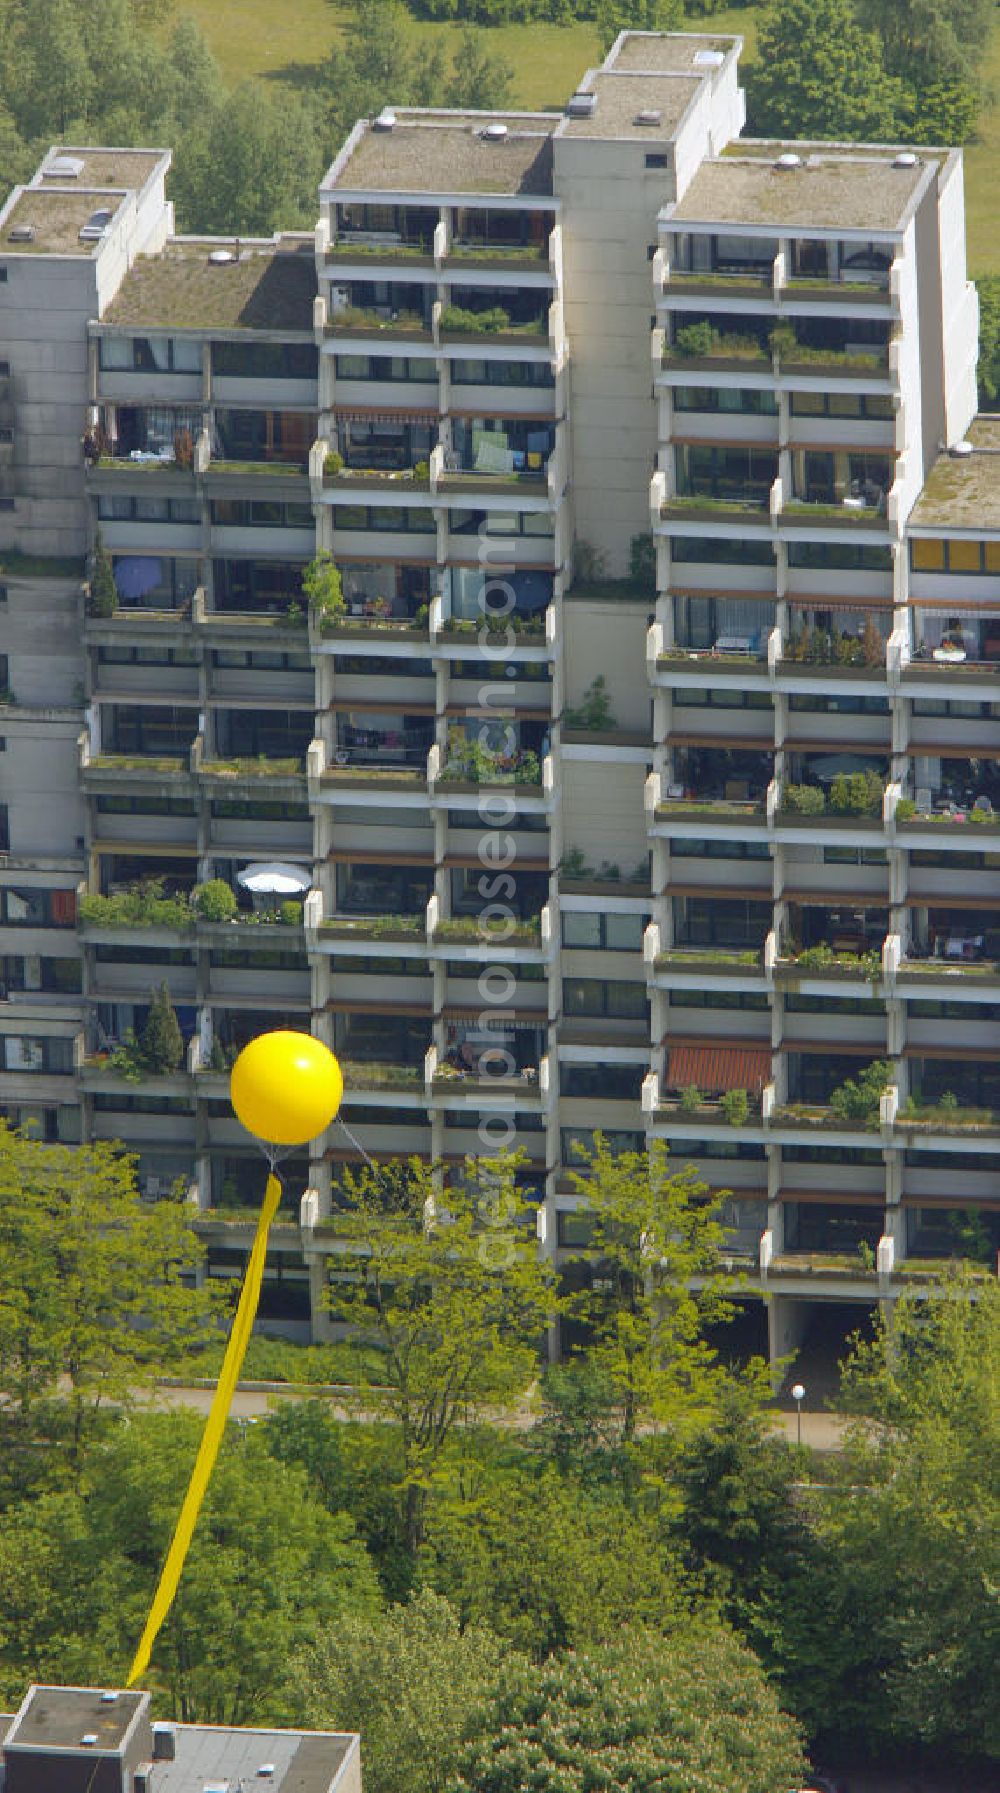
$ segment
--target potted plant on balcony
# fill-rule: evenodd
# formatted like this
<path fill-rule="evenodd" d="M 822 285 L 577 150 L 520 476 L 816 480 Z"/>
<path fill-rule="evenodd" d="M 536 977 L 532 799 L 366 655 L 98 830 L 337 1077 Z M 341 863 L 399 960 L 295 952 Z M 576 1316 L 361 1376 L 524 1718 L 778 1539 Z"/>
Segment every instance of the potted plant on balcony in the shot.
<path fill-rule="evenodd" d="M 99 530 L 95 542 L 92 576 L 90 586 L 90 610 L 96 617 L 111 617 L 118 607 L 118 595 L 113 573 L 112 560 L 104 546 Z"/>

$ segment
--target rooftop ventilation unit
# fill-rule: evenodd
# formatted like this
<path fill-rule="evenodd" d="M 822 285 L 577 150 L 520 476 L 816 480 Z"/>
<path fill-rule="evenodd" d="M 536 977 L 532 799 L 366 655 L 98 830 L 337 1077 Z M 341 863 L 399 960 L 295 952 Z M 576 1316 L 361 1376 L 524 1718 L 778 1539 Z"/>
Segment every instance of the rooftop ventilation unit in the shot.
<path fill-rule="evenodd" d="M 656 127 L 662 125 L 662 113 L 658 110 L 643 110 L 636 114 L 634 120 L 635 126 L 648 127 Z"/>
<path fill-rule="evenodd" d="M 918 156 L 912 151 L 900 151 L 893 159 L 893 167 L 906 169 L 918 166 Z"/>
<path fill-rule="evenodd" d="M 724 52 L 708 49 L 702 49 L 695 52 L 693 59 L 693 66 L 702 68 L 717 67 L 721 66 L 726 58 Z"/>
<path fill-rule="evenodd" d="M 373 130 L 380 132 L 391 132 L 395 127 L 397 120 L 395 111 L 387 106 L 382 109 L 373 122 Z"/>
<path fill-rule="evenodd" d="M 98 1741 L 98 1733 L 88 1732 L 82 1735 L 80 1739 L 81 1746 L 88 1747 L 93 1747 L 97 1745 Z"/>
<path fill-rule="evenodd" d="M 83 160 L 74 156 L 61 155 L 53 158 L 42 170 L 43 178 L 57 180 L 76 180 L 83 174 L 85 164 Z"/>
<path fill-rule="evenodd" d="M 973 454 L 974 448 L 972 442 L 967 439 L 962 439 L 952 446 L 949 452 L 953 458 L 966 458 Z"/>
<path fill-rule="evenodd" d="M 802 158 L 795 152 L 784 152 L 778 156 L 774 165 L 778 169 L 784 171 L 798 169 L 802 164 Z"/>
<path fill-rule="evenodd" d="M 210 264 L 219 266 L 233 263 L 238 259 L 233 250 L 219 248 L 211 251 L 207 259 Z"/>
<path fill-rule="evenodd" d="M 588 118 L 593 116 L 596 110 L 597 98 L 596 93 L 581 91 L 572 95 L 566 106 L 566 113 L 573 118 Z"/>
<path fill-rule="evenodd" d="M 485 140 L 493 142 L 504 141 L 508 135 L 508 126 L 501 122 L 492 122 L 487 124 L 482 134 Z"/>
<path fill-rule="evenodd" d="M 35 240 L 35 228 L 32 224 L 22 223 L 13 226 L 8 233 L 8 241 L 15 243 L 29 243 Z"/>
<path fill-rule="evenodd" d="M 272 1762 L 265 1762 L 258 1765 L 256 1772 L 258 1778 L 270 1778 L 274 1776 L 275 1772 L 275 1764 Z"/>
<path fill-rule="evenodd" d="M 111 1705 L 117 1703 L 118 1697 L 118 1692 L 112 1690 L 102 1691 L 99 1702 L 103 1705 Z"/>

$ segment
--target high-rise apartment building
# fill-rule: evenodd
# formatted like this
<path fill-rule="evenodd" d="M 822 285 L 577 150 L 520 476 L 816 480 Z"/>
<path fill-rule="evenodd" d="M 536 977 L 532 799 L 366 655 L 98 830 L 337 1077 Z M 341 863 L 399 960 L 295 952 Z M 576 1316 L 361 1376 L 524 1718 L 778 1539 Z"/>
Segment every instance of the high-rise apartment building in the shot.
<path fill-rule="evenodd" d="M 340 1176 L 357 1156 L 431 1155 L 457 1175 L 466 1156 L 508 1142 L 522 1149 L 542 1249 L 560 1258 L 587 1229 L 566 1173 L 596 1128 L 628 1146 L 662 1137 L 727 1197 L 728 1255 L 751 1335 L 786 1353 L 821 1314 L 844 1326 L 947 1256 L 996 1248 L 1000 1155 L 1000 931 L 997 916 L 1000 435 L 975 413 L 976 296 L 966 276 L 960 151 L 744 141 L 737 38 L 629 33 L 558 114 L 389 111 L 357 125 L 323 181 L 316 235 L 260 241 L 177 238 L 164 189 L 168 152 L 58 148 L 0 214 L 0 551 L 3 712 L 3 1103 L 52 1137 L 125 1139 L 151 1198 L 184 1179 L 220 1274 L 243 1264 L 261 1166 L 227 1106 L 226 1061 L 262 1027 L 312 1027 L 346 1063 L 346 1123 L 288 1169 L 289 1208 L 268 1267 L 266 1314 L 322 1336 Z M 177 1071 L 130 1083 L 113 1054 L 166 981 L 188 1046 Z M 168 897 L 220 878 L 238 895 L 239 918 L 221 921 L 127 895 L 156 878 Z M 343 613 L 306 615 L 301 572 L 319 549 L 332 554 L 343 581 Z M 249 893 L 240 874 L 269 860 L 300 868 L 304 911 Z M 118 607 L 100 615 L 82 576 L 98 534 L 113 563 Z M 878 1113 L 833 1094 L 887 1061 Z"/>

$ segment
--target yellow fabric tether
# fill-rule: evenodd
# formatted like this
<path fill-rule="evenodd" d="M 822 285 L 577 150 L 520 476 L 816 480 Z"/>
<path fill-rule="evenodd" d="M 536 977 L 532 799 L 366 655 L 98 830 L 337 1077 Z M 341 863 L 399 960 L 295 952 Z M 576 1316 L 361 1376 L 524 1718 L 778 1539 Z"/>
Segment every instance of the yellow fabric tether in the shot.
<path fill-rule="evenodd" d="M 126 1684 L 130 1688 L 145 1671 L 150 1660 L 153 1645 L 172 1604 L 208 1483 L 219 1451 L 234 1392 L 246 1352 L 260 1296 L 269 1230 L 281 1199 L 281 1183 L 272 1171 L 268 1178 L 263 1205 L 232 1330 L 191 1478 L 141 1639 Z"/>

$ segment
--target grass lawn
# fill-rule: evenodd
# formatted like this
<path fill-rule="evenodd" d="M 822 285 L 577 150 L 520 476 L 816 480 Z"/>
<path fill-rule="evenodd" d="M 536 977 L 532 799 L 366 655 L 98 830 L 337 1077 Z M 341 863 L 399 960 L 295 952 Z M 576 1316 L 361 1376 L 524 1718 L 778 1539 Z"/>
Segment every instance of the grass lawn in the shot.
<path fill-rule="evenodd" d="M 233 82 L 257 75 L 294 81 L 303 79 L 342 36 L 347 9 L 328 0 L 196 0 L 179 0 L 178 11 L 195 15 L 227 79 Z M 567 26 L 508 26 L 489 31 L 489 46 L 515 68 L 512 103 L 523 108 L 560 108 L 585 70 L 599 61 L 597 34 L 590 24 Z M 966 150 L 966 188 L 969 268 L 973 274 L 1000 271 L 1000 104 L 984 112 L 979 141 Z M 690 29 L 741 34 L 745 39 L 744 64 L 755 54 L 756 16 L 753 7 L 736 7 L 690 23 Z M 450 42 L 458 35 L 456 26 L 409 20 L 408 33 L 414 40 L 441 37 Z M 1000 91 L 1000 22 L 998 18 L 986 67 L 986 81 Z"/>
<path fill-rule="evenodd" d="M 258 0 L 179 0 L 178 10 L 195 16 L 226 78 L 233 83 L 250 76 L 301 78 L 309 66 L 321 62 L 342 35 L 349 9 L 326 0 Z M 596 28 L 586 23 L 568 26 L 506 26 L 488 32 L 489 47 L 515 68 L 514 105 L 527 108 L 561 108 L 585 70 L 601 60 Z M 754 11 L 749 7 L 733 7 L 706 20 L 692 19 L 689 29 L 744 35 L 749 55 L 755 44 Z M 443 38 L 448 44 L 458 36 L 458 26 L 410 20 L 407 35 L 416 40 Z"/>

